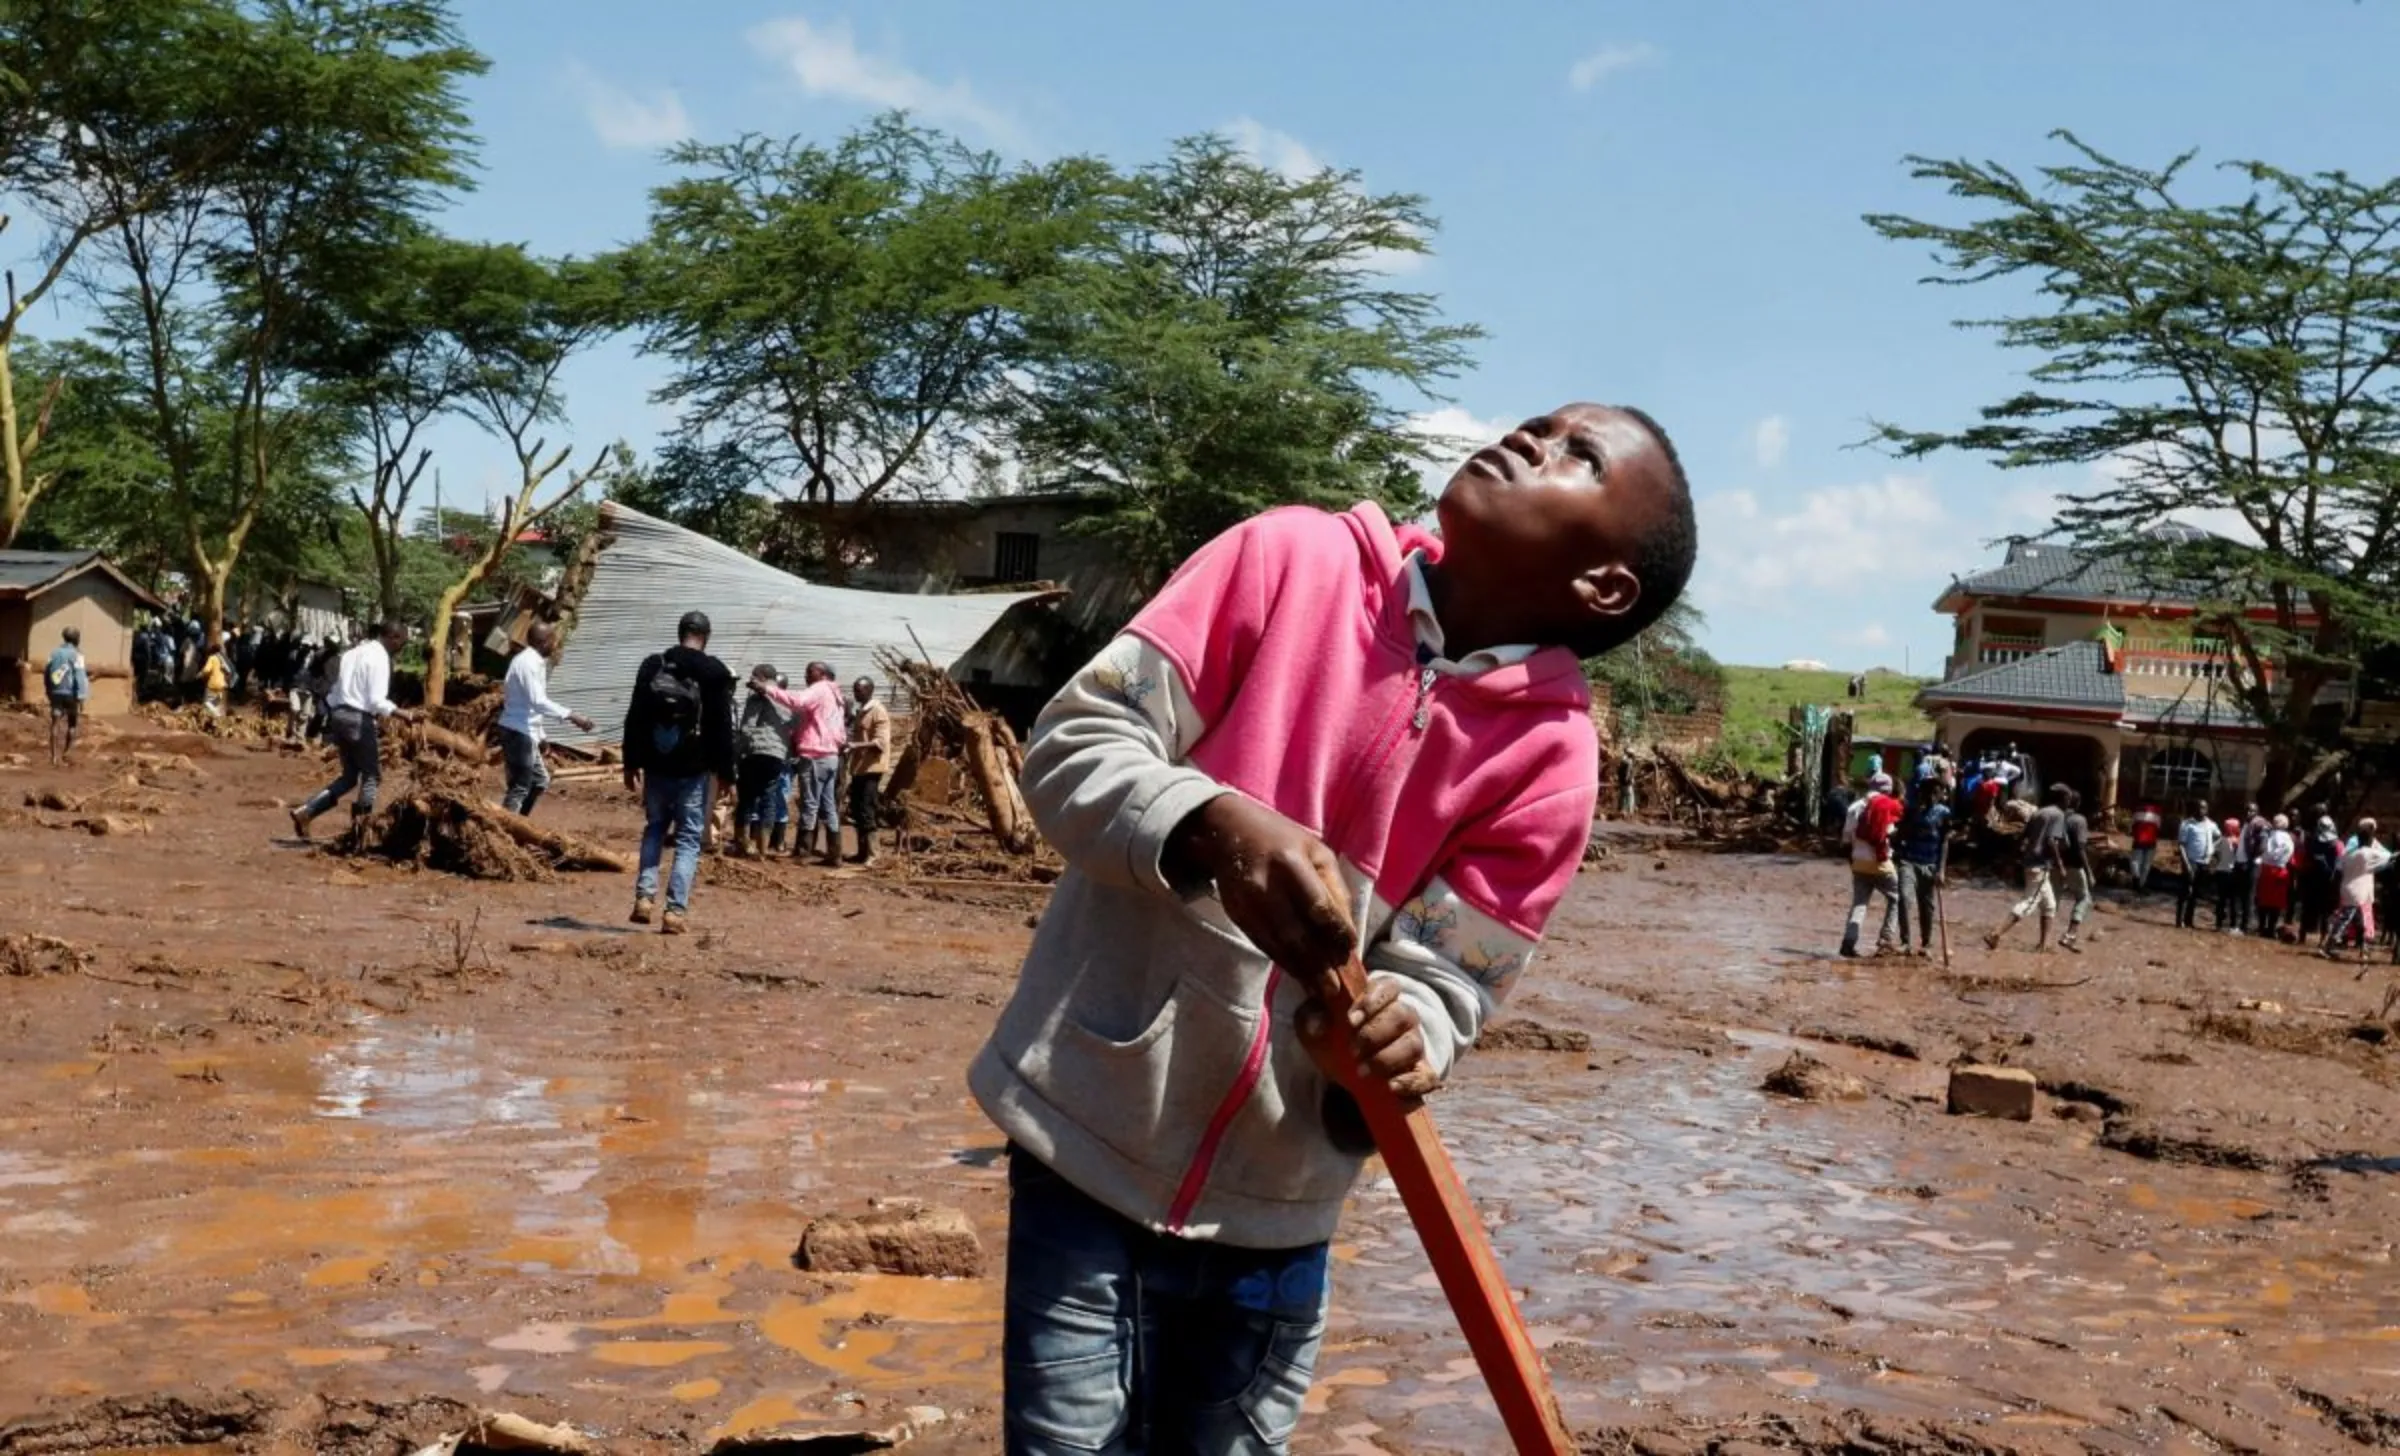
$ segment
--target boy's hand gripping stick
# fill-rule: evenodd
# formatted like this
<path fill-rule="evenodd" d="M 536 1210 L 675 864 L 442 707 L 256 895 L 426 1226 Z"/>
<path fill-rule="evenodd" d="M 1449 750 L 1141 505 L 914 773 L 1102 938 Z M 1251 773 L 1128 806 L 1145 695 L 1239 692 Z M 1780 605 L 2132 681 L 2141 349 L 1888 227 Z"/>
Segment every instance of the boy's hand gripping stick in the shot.
<path fill-rule="evenodd" d="M 1431 1114 L 1420 1100 L 1397 1098 L 1382 1080 L 1362 1079 L 1349 1049 L 1349 1011 L 1368 994 L 1367 974 L 1355 955 L 1318 989 L 1326 1015 L 1324 1038 L 1310 1050 L 1321 1068 L 1355 1098 L 1520 1456 L 1575 1456 L 1576 1447 L 1562 1419 L 1542 1361 L 1530 1339 L 1482 1221 L 1444 1147 Z"/>

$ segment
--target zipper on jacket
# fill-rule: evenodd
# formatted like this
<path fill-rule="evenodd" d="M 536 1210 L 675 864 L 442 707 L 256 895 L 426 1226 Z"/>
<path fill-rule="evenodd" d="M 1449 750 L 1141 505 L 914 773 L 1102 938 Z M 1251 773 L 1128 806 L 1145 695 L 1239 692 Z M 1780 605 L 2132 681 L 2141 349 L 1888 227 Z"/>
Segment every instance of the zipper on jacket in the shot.
<path fill-rule="evenodd" d="M 1255 1090 L 1263 1072 L 1271 1039 L 1274 999 L 1283 975 L 1279 968 L 1271 967 L 1262 1002 L 1260 1020 L 1253 1034 L 1242 1067 L 1208 1123 L 1167 1213 L 1166 1230 L 1171 1234 L 1182 1234 L 1205 1188 L 1214 1161 L 1234 1121 Z"/>
<path fill-rule="evenodd" d="M 1414 712 L 1411 719 L 1412 730 L 1421 733 L 1428 727 L 1430 711 L 1430 697 L 1437 675 L 1432 663 L 1434 655 L 1430 647 L 1420 641 L 1416 649 L 1416 658 L 1418 666 Z"/>

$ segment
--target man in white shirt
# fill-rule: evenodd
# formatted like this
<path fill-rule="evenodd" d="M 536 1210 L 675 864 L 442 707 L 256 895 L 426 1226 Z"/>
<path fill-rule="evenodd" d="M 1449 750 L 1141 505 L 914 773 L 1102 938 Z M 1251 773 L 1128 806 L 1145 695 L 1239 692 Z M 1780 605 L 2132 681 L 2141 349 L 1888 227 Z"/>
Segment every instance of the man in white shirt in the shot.
<path fill-rule="evenodd" d="M 391 655 L 406 642 L 406 629 L 396 622 L 382 622 L 370 636 L 343 654 L 327 702 L 329 711 L 326 736 L 338 747 L 342 774 L 310 800 L 290 812 L 295 834 L 308 839 L 309 824 L 354 788 L 359 792 L 352 809 L 354 825 L 373 813 L 380 776 L 380 723 L 389 716 L 414 722 L 416 713 L 399 711 L 390 699 Z"/>
<path fill-rule="evenodd" d="M 547 669 L 557 650 L 557 632 L 553 623 L 539 622 L 528 631 L 525 648 L 512 659 L 505 676 L 503 708 L 498 722 L 506 772 L 503 807 L 509 812 L 529 817 L 550 780 L 541 754 L 543 718 L 562 720 L 587 733 L 594 727 L 592 720 L 550 699 L 547 687 Z"/>

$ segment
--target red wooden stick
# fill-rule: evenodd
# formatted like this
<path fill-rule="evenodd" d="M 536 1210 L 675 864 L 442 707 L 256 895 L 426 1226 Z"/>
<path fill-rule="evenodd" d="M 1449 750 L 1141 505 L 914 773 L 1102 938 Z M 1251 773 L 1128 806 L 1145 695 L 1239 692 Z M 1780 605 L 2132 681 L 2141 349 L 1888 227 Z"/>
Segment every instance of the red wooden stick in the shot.
<path fill-rule="evenodd" d="M 1354 956 L 1323 998 L 1328 1016 L 1328 1045 L 1312 1049 L 1320 1065 L 1354 1096 L 1520 1456 L 1575 1456 L 1576 1448 L 1560 1414 L 1543 1363 L 1528 1334 L 1481 1219 L 1443 1145 L 1430 1112 L 1420 1101 L 1398 1099 L 1382 1081 L 1360 1079 L 1349 1047 L 1351 1006 L 1367 994 L 1366 972 Z"/>

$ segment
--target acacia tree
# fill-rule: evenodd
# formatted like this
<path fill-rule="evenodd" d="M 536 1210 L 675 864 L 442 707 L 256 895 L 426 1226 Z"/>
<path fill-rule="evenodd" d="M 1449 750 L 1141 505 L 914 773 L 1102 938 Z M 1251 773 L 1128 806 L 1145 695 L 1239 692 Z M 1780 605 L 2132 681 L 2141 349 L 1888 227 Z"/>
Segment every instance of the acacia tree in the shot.
<path fill-rule="evenodd" d="M 571 260 L 555 262 L 533 258 L 514 246 L 486 246 L 461 261 L 450 275 L 460 288 L 451 327 L 462 355 L 458 410 L 509 446 L 519 477 L 499 502 L 489 538 L 475 543 L 462 573 L 440 594 L 429 627 L 425 702 L 438 707 L 445 699 L 451 624 L 458 607 L 498 570 L 523 533 L 543 523 L 629 454 L 621 444 L 596 451 L 586 468 L 572 468 L 572 444 L 551 447 L 543 429 L 562 418 L 564 398 L 559 375 L 568 360 L 607 331 L 619 308 L 616 273 L 610 268 Z"/>
<path fill-rule="evenodd" d="M 0 313 L 0 549 L 12 545 L 61 471 L 35 468 L 67 381 L 65 374 L 36 371 L 38 402 L 19 396 L 14 355 L 23 319 L 68 276 L 85 246 L 154 207 L 228 155 L 235 140 L 218 107 L 223 77 L 213 68 L 237 19 L 228 5 L 211 0 L 8 0 L 0 5 L 0 196 L 16 198 L 39 233 L 22 288 L 16 269 L 7 269 Z M 121 175 L 125 185 L 94 186 L 94 175 Z M 18 217 L 0 212 L 0 239 L 6 238 Z"/>
<path fill-rule="evenodd" d="M 130 201 L 157 184 L 158 158 L 147 151 L 104 158 L 88 179 L 119 217 L 90 283 L 104 310 L 101 336 L 134 361 L 147 395 L 148 428 L 164 468 L 167 513 L 181 535 L 204 624 L 220 631 L 228 592 L 246 545 L 287 476 L 302 476 L 335 420 L 330 404 L 309 394 L 298 345 L 323 296 L 400 232 L 444 191 L 463 185 L 468 137 L 456 87 L 484 61 L 459 43 L 444 0 L 267 0 L 235 14 L 206 63 L 221 88 L 212 114 L 234 141 L 220 161 L 165 188 L 161 205 L 137 212 Z"/>
<path fill-rule="evenodd" d="M 694 454 L 739 451 L 755 476 L 785 482 L 788 497 L 820 506 L 856 505 L 956 478 L 1004 394 L 1004 373 L 1022 357 L 1021 303 L 1026 289 L 1090 239 L 1106 167 L 1084 159 L 1014 168 L 895 115 L 878 119 L 829 147 L 752 137 L 724 145 L 685 144 L 670 155 L 689 175 L 655 191 L 648 237 L 619 258 L 630 284 L 626 318 L 645 332 L 645 351 L 671 360 L 674 372 L 659 398 L 682 407 L 680 439 Z"/>
<path fill-rule="evenodd" d="M 392 246 L 346 271 L 307 322 L 294 352 L 316 399 L 350 418 L 361 459 L 345 491 L 362 524 L 378 615 L 385 620 L 403 619 L 402 573 L 409 553 L 406 527 L 417 488 L 431 464 L 432 450 L 421 442 L 430 424 L 457 406 L 469 375 L 452 319 L 459 287 L 477 277 L 475 247 L 412 228 Z"/>
<path fill-rule="evenodd" d="M 1478 329 L 1442 323 L 1432 296 L 1391 286 L 1393 257 L 1425 252 L 1434 223 L 1418 196 L 1366 192 L 1356 173 L 1330 170 L 1293 179 L 1249 161 L 1223 136 L 1180 140 L 1167 160 L 1134 176 L 1112 196 L 1103 241 L 1040 293 L 1032 312 L 1033 355 L 1010 435 L 1033 483 L 1091 491 L 1096 508 L 1085 524 L 1121 547 L 1138 572 L 1155 581 L 1213 535 L 1255 512 L 1295 501 L 1342 507 L 1370 497 L 1407 516 L 1424 508 L 1418 471 L 1431 452 L 1387 394 L 1393 386 L 1432 399 L 1435 384 L 1460 369 Z"/>
<path fill-rule="evenodd" d="M 2196 589 L 2206 598 L 2200 628 L 2226 643 L 2231 687 L 2270 736 L 2266 797 L 2291 794 L 2340 761 L 2339 713 L 2317 711 L 2329 685 L 2355 676 L 2363 653 L 2400 636 L 2400 180 L 2369 184 L 2340 173 L 2297 174 L 2259 162 L 2232 163 L 2217 174 L 2236 185 L 2196 200 L 2190 152 L 2155 170 L 2119 162 L 2061 131 L 2069 157 L 2028 180 L 2000 164 L 1910 158 L 1913 176 L 1942 186 L 1975 214 L 1961 223 L 1876 214 L 1866 221 L 1885 238 L 1931 246 L 1940 284 L 2013 283 L 2033 289 L 2034 308 L 1966 322 L 2036 356 L 2028 389 L 1981 409 L 1981 424 L 1942 432 L 1879 426 L 1880 439 L 1906 457 L 1962 448 L 2010 469 L 2106 465 L 2102 482 L 2062 507 L 2055 528 L 2081 546 L 2129 557 L 2157 580 Z M 2229 511 L 2252 540 L 2155 529 L 2161 521 Z"/>

